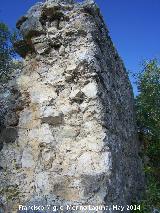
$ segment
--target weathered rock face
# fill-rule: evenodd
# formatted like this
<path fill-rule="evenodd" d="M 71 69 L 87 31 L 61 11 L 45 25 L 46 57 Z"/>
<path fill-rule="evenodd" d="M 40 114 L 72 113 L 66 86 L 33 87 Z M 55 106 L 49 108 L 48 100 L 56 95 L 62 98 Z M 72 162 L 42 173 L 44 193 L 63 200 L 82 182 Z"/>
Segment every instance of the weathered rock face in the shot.
<path fill-rule="evenodd" d="M 53 212 L 50 207 L 57 206 L 76 205 L 126 205 L 131 203 L 139 194 L 142 188 L 141 164 L 138 153 L 134 115 L 132 90 L 124 66 L 113 45 L 98 8 L 93 1 L 86 1 L 82 3 L 73 3 L 73 1 L 48 0 L 44 4 L 40 3 L 32 7 L 25 16 L 18 21 L 17 26 L 23 34 L 24 40 L 15 45 L 19 53 L 24 57 L 24 67 L 21 73 L 9 83 L 8 89 L 3 92 L 1 100 L 3 108 L 1 124 L 0 159 L 0 190 L 1 194 L 0 203 L 0 212 L 18 212 L 20 204 L 29 209 L 32 205 L 45 206 L 45 212 Z M 117 212 L 113 210 L 106 212 Z"/>

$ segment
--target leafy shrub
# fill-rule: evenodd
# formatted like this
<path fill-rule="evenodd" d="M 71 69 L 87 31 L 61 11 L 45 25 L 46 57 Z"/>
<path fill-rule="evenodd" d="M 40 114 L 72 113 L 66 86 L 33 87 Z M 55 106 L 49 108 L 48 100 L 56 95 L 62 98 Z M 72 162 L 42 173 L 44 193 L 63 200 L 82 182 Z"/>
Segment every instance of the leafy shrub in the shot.
<path fill-rule="evenodd" d="M 0 22 L 0 81 L 1 83 L 5 83 L 10 77 L 10 75 L 15 69 L 20 68 L 22 62 L 14 60 L 14 57 L 16 60 L 17 56 L 17 55 L 15 51 L 14 52 L 13 44 L 20 36 L 16 31 L 12 32 L 11 32 L 7 26 L 7 25 L 2 22 Z"/>
<path fill-rule="evenodd" d="M 160 67 L 157 60 L 153 59 L 148 62 L 144 62 L 143 69 L 137 76 L 137 84 L 139 93 L 135 100 L 136 102 L 136 109 L 138 129 L 141 143 L 142 141 L 143 149 L 144 170 L 146 177 L 146 190 L 144 198 L 141 202 L 141 213 L 147 213 L 151 212 L 155 208 L 160 209 Z"/>

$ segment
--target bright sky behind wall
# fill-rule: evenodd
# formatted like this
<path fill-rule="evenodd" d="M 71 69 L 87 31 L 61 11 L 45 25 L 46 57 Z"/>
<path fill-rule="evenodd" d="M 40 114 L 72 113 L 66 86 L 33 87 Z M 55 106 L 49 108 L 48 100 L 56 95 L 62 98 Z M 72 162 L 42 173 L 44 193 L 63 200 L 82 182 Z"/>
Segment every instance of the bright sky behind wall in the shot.
<path fill-rule="evenodd" d="M 133 72 L 140 70 L 141 66 L 140 67 L 141 62 L 145 59 L 150 59 L 155 57 L 160 59 L 160 4 L 160 0 L 95 0 L 99 6 L 108 28 L 110 32 L 111 37 L 120 55 L 124 61 L 125 65 L 127 69 Z M 39 0 L 0 0 L 0 21 L 3 21 L 10 26 L 8 27 L 14 28 L 17 20 L 20 16 L 24 15 L 27 10 L 35 3 Z M 132 86 L 134 87 L 134 93 L 137 94 L 136 86 Z M 133 83 L 132 77 L 130 77 L 132 82 Z"/>

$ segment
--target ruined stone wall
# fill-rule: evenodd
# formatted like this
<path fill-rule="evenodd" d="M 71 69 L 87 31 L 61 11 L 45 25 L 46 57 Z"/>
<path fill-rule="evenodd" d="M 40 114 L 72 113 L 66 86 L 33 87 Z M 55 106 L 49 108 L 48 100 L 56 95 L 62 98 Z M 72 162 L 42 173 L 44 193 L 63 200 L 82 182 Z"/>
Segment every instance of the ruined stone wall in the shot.
<path fill-rule="evenodd" d="M 23 70 L 9 84 L 8 89 L 2 92 L 1 99 L 2 110 L 1 115 L 0 164 L 0 212 L 18 212 L 18 205 L 39 205 L 43 206 L 52 205 L 60 206 L 73 205 L 110 205 L 114 204 L 123 205 L 130 204 L 139 194 L 142 188 L 141 163 L 139 159 L 134 116 L 134 106 L 132 89 L 124 65 L 114 47 L 99 10 L 94 1 L 85 1 L 81 3 L 74 3 L 70 0 L 49 0 L 44 3 L 39 3 L 32 7 L 17 23 L 17 27 L 23 35 L 23 40 L 16 43 L 15 47 L 17 51 L 24 59 Z"/>

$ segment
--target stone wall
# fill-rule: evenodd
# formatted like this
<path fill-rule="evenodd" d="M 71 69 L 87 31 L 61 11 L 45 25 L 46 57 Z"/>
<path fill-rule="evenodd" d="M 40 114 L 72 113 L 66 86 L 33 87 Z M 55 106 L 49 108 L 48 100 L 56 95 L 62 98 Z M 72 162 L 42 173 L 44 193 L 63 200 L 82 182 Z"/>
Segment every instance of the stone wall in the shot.
<path fill-rule="evenodd" d="M 24 59 L 23 70 L 11 80 L 1 96 L 1 104 L 3 108 L 1 115 L 0 162 L 0 212 L 27 212 L 18 210 L 20 204 L 28 207 L 34 205 L 49 206 L 84 205 L 110 205 L 114 204 L 126 206 L 138 197 L 143 187 L 143 181 L 141 169 L 141 162 L 138 155 L 138 144 L 135 126 L 133 92 L 123 63 L 113 45 L 97 5 L 91 0 L 80 3 L 75 3 L 71 0 L 49 0 L 44 3 L 38 3 L 29 10 L 17 23 L 17 27 L 23 35 L 23 40 L 16 43 L 15 47 L 17 51 Z M 47 209 L 45 212 L 54 212 Z M 104 212 L 117 212 L 108 210 Z"/>

